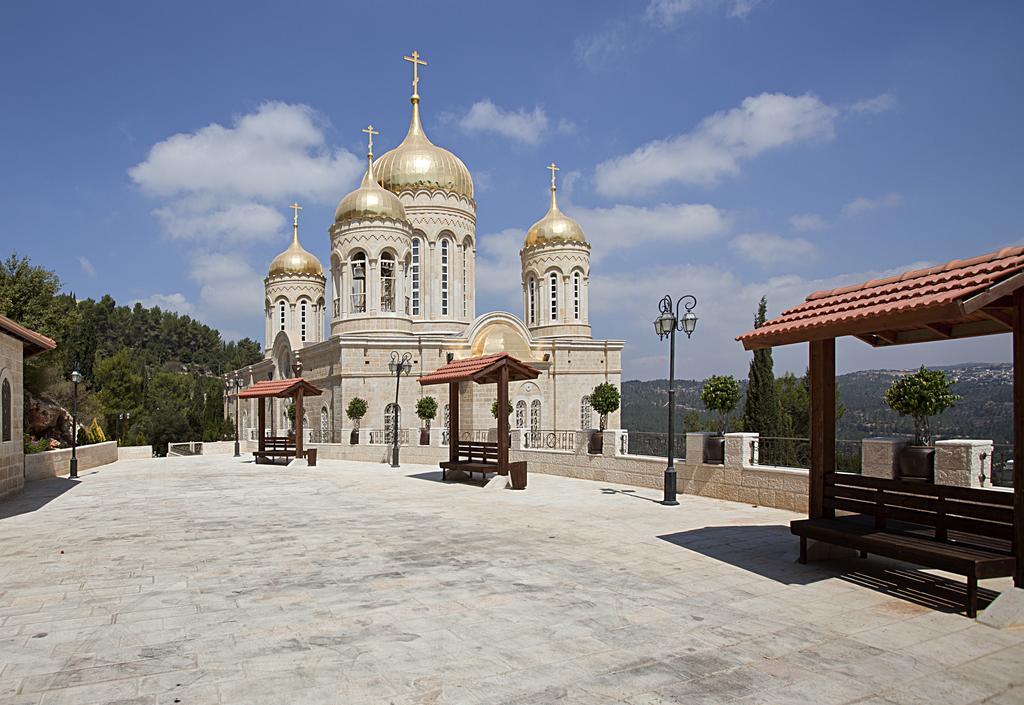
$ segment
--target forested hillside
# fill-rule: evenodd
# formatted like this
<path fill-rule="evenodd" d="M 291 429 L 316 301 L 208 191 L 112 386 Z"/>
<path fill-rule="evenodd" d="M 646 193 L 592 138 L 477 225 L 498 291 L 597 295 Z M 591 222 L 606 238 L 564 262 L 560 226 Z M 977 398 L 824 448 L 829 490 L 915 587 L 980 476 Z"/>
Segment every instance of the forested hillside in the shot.
<path fill-rule="evenodd" d="M 34 397 L 48 399 L 70 409 L 71 386 L 67 378 L 76 365 L 85 378 L 79 397 L 80 423 L 96 417 L 108 436 L 130 443 L 146 443 L 165 448 L 168 439 L 218 439 L 230 431 L 222 421 L 222 373 L 260 360 L 260 344 L 250 339 L 225 343 L 218 331 L 191 318 L 155 307 L 119 306 L 112 297 L 77 300 L 73 293 L 63 291 L 57 275 L 14 254 L 0 265 L 0 313 L 56 340 L 59 348 L 26 364 L 26 389 Z M 29 430 L 63 440 L 60 427 L 41 429 L 38 422 L 28 424 Z"/>

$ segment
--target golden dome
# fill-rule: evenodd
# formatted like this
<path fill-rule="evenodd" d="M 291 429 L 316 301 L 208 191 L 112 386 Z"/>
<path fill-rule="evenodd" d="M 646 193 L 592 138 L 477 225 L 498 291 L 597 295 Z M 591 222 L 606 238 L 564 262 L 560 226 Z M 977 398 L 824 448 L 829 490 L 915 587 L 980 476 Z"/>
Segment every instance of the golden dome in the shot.
<path fill-rule="evenodd" d="M 376 160 L 374 169 L 378 182 L 386 189 L 394 193 L 410 190 L 425 189 L 429 191 L 441 191 L 456 194 L 474 200 L 474 191 L 472 178 L 465 164 L 451 152 L 433 144 L 424 133 L 419 114 L 419 96 L 413 95 L 413 114 L 408 132 L 402 143 Z"/>
<path fill-rule="evenodd" d="M 551 165 L 552 172 L 551 203 L 549 210 L 545 216 L 530 227 L 526 234 L 524 246 L 528 247 L 562 241 L 566 242 L 587 243 L 584 232 L 579 223 L 562 213 L 558 207 L 556 197 L 556 189 L 554 181 L 554 165 Z"/>
<path fill-rule="evenodd" d="M 368 157 L 368 168 L 362 180 L 360 187 L 345 196 L 338 205 L 335 215 L 335 222 L 359 219 L 387 219 L 408 222 L 405 210 L 399 198 L 393 193 L 381 187 L 375 178 L 371 153 Z"/>
<path fill-rule="evenodd" d="M 268 276 L 274 276 L 292 274 L 297 274 L 323 276 L 323 269 L 319 260 L 300 245 L 298 237 L 297 212 L 296 210 L 296 221 L 293 227 L 293 240 L 290 246 L 286 250 L 275 257 L 270 266 Z"/>

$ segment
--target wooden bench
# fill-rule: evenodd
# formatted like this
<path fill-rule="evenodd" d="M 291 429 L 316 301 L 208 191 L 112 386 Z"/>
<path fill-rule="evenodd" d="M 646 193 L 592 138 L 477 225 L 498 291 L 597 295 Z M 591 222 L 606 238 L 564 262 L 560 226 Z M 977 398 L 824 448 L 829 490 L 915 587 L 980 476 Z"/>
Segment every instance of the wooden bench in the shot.
<path fill-rule="evenodd" d="M 965 576 L 968 581 L 965 607 L 967 616 L 974 618 L 977 612 L 977 580 L 1014 575 L 1015 564 L 1012 549 L 1014 526 L 1013 493 L 981 489 L 913 483 L 842 473 L 826 473 L 823 504 L 828 513 L 840 513 L 834 517 L 791 521 L 791 532 L 800 537 L 800 563 L 807 563 L 807 540 L 811 539 L 858 550 L 862 558 L 874 554 Z"/>
<path fill-rule="evenodd" d="M 457 461 L 442 461 L 440 465 L 442 472 L 442 480 L 447 481 L 447 470 L 460 470 L 469 473 L 471 480 L 474 473 L 480 473 L 485 480 L 488 473 L 499 473 L 498 458 L 498 444 L 486 442 L 460 441 L 457 447 Z"/>
<path fill-rule="evenodd" d="M 268 460 L 275 460 L 279 458 L 294 458 L 296 455 L 296 448 L 294 440 L 288 437 L 283 437 L 269 436 L 264 439 L 264 449 L 255 451 L 253 453 L 257 465 L 261 459 Z"/>

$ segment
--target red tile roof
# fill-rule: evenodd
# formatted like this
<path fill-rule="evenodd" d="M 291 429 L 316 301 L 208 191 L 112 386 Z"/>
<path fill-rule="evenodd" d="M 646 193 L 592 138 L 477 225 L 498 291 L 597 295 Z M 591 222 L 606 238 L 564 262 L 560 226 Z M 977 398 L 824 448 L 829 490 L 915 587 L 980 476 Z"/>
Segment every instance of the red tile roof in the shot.
<path fill-rule="evenodd" d="M 736 337 L 747 349 L 847 335 L 865 335 L 888 330 L 906 330 L 916 327 L 950 326 L 967 322 L 971 313 L 963 306 L 966 300 L 1024 272 L 1024 247 L 1013 247 L 965 260 L 955 260 L 942 265 L 908 272 L 896 276 L 811 294 L 804 303 L 789 309 L 762 326 Z M 1007 283 L 999 293 L 1002 297 L 1024 284 L 1024 279 Z M 975 334 L 999 332 L 991 322 L 992 329 L 975 327 Z M 968 337 L 953 335 L 935 335 L 934 339 L 941 337 Z"/>
<path fill-rule="evenodd" d="M 491 383 L 495 381 L 497 370 L 504 366 L 509 367 L 509 381 L 516 381 L 534 379 L 540 375 L 540 371 L 503 352 L 476 357 L 455 360 L 420 378 L 420 385 L 429 385 L 470 380 L 480 383 Z"/>
<path fill-rule="evenodd" d="M 261 398 L 274 397 L 281 398 L 294 396 L 301 387 L 305 396 L 318 396 L 323 392 L 302 377 L 284 379 L 259 381 L 240 392 L 239 398 Z"/>
<path fill-rule="evenodd" d="M 6 316 L 0 315 L 0 330 L 24 342 L 24 357 L 30 357 L 55 348 L 57 343 L 51 339 L 21 325 Z"/>

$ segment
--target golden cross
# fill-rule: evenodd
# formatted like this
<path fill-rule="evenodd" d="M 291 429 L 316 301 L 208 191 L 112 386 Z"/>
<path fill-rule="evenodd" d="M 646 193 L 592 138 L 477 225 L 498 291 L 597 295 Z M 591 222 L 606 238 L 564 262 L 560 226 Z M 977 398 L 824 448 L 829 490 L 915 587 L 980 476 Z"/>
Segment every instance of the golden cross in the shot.
<path fill-rule="evenodd" d="M 414 70 L 414 76 L 412 84 L 414 94 L 418 94 L 418 68 L 420 65 L 424 66 L 428 65 L 426 61 L 421 60 L 418 51 L 414 50 L 411 54 L 411 56 L 404 56 L 403 59 L 413 64 Z"/>
<path fill-rule="evenodd" d="M 294 212 L 294 226 L 297 227 L 298 225 L 298 211 L 303 208 L 296 202 L 289 206 Z"/>
<path fill-rule="evenodd" d="M 373 152 L 373 136 L 379 134 L 379 131 L 374 130 L 372 123 L 368 127 L 362 130 L 364 133 L 368 134 L 369 145 L 368 148 L 368 152 L 371 156 Z"/>
<path fill-rule="evenodd" d="M 554 162 L 553 162 L 548 166 L 546 168 L 551 171 L 551 187 L 553 191 L 556 189 L 555 183 L 555 177 L 556 179 L 555 173 L 560 169 L 556 166 Z"/>

